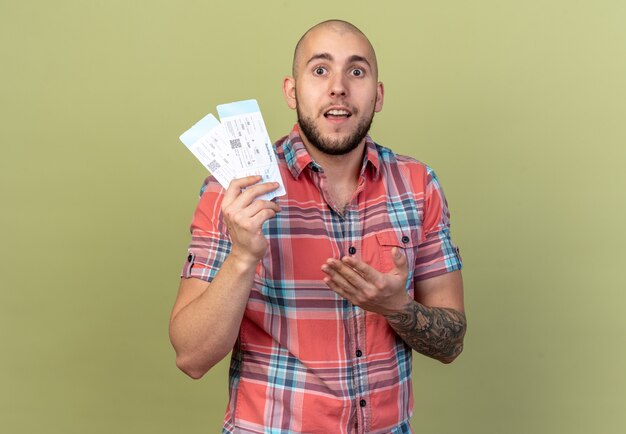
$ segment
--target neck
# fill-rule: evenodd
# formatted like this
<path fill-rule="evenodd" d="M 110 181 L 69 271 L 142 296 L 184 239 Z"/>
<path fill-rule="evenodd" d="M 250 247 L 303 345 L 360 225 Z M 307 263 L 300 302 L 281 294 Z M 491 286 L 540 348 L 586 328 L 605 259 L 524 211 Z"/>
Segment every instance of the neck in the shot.
<path fill-rule="evenodd" d="M 363 156 L 365 148 L 365 139 L 353 150 L 346 154 L 342 155 L 333 155 L 322 152 L 313 146 L 303 136 L 303 141 L 307 150 L 315 162 L 323 168 L 325 177 L 327 181 L 327 190 L 330 197 L 326 198 L 333 206 L 338 213 L 343 214 L 346 205 L 350 203 L 359 184 L 359 177 L 362 166 Z"/>
<path fill-rule="evenodd" d="M 322 167 L 327 178 L 332 182 L 336 182 L 342 184 L 356 184 L 361 170 L 365 145 L 365 139 L 353 150 L 346 154 L 340 155 L 333 155 L 322 152 L 312 145 L 303 137 L 304 145 L 314 161 Z"/>

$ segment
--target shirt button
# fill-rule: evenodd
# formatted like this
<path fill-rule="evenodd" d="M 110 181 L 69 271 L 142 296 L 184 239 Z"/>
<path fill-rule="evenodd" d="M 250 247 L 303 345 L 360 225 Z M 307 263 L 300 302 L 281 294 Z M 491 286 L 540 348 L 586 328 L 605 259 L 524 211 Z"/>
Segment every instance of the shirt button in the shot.
<path fill-rule="evenodd" d="M 354 246 L 350 246 L 352 247 L 349 247 L 348 252 L 352 255 L 354 255 L 356 252 L 356 248 Z"/>
<path fill-rule="evenodd" d="M 406 236 L 402 236 L 402 239 L 401 239 L 404 244 L 408 243 L 410 240 L 410 238 L 409 237 L 405 235 Z"/>
<path fill-rule="evenodd" d="M 363 399 L 360 400 L 360 405 L 361 407 L 365 407 L 366 405 L 366 401 Z"/>
<path fill-rule="evenodd" d="M 357 350 L 356 352 L 356 356 L 359 357 L 363 356 L 362 355 L 362 351 L 361 350 Z"/>
<path fill-rule="evenodd" d="M 312 164 L 311 167 L 311 169 L 312 171 L 317 173 L 318 171 L 319 173 L 319 169 L 316 165 Z"/>
<path fill-rule="evenodd" d="M 193 257 L 192 256 L 190 253 L 187 258 L 188 263 L 189 262 L 192 262 Z"/>

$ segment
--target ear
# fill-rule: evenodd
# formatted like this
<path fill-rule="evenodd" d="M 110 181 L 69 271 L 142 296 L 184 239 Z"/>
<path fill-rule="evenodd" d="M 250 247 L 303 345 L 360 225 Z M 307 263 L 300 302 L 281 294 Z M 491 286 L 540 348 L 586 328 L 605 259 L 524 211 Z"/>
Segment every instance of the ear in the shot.
<path fill-rule="evenodd" d="M 375 106 L 375 112 L 379 112 L 381 111 L 383 107 L 384 95 L 384 86 L 382 82 L 378 82 L 377 85 L 377 94 Z"/>
<path fill-rule="evenodd" d="M 295 79 L 289 76 L 284 78 L 283 83 L 283 92 L 285 100 L 289 108 L 294 109 L 296 108 L 296 100 L 295 83 Z"/>

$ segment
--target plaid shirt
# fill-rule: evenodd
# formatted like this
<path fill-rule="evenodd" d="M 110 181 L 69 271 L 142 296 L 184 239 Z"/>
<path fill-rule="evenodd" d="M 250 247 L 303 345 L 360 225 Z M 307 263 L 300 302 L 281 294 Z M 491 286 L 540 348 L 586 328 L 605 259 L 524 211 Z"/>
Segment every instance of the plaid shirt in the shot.
<path fill-rule="evenodd" d="M 393 268 L 390 252 L 393 246 L 400 247 L 413 267 L 407 281 L 407 291 L 413 295 L 415 281 L 429 278 L 461 268 L 461 259 L 449 235 L 449 214 L 446 201 L 434 172 L 427 166 L 410 158 L 397 155 L 367 138 L 359 185 L 351 203 L 339 213 L 329 199 L 328 186 L 323 171 L 306 151 L 296 125 L 290 135 L 279 140 L 276 145 L 279 163 L 287 194 L 276 199 L 282 211 L 264 224 L 263 231 L 271 246 L 258 266 L 230 365 L 230 396 L 222 433 L 409 433 L 413 402 L 411 382 L 411 348 L 402 341 L 381 315 L 365 311 L 337 295 L 324 284 L 321 266 L 327 258 L 354 255 L 380 271 L 387 272 Z M 224 189 L 210 176 L 204 185 L 191 227 L 192 239 L 182 275 L 212 281 L 229 252 L 231 245 L 220 211 Z"/>

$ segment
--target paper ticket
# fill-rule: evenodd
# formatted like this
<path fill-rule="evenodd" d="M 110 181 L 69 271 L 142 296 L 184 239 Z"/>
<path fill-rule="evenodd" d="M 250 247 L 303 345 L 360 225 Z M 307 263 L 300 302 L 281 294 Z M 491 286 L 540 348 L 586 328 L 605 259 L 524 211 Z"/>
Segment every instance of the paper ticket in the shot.
<path fill-rule="evenodd" d="M 213 114 L 208 114 L 191 128 L 180 136 L 180 139 L 194 155 L 213 175 L 225 189 L 236 174 L 230 164 L 226 150 L 228 142 L 224 134 L 222 126 Z"/>
<path fill-rule="evenodd" d="M 258 104 L 254 99 L 221 105 L 217 107 L 221 120 L 221 124 L 212 114 L 208 114 L 190 129 L 181 135 L 180 139 L 196 157 L 213 175 L 223 187 L 227 188 L 232 179 L 252 175 L 260 175 L 263 182 L 278 182 L 280 187 L 276 190 L 258 198 L 269 200 L 285 194 L 284 187 L 276 159 L 275 151 L 266 129 Z"/>
<path fill-rule="evenodd" d="M 270 197 L 281 196 L 285 194 L 284 186 L 279 170 L 273 146 L 266 129 L 258 104 L 256 100 L 246 100 L 217 106 L 218 113 L 223 127 L 226 131 L 229 142 L 229 148 L 228 157 L 236 168 L 236 172 L 241 174 L 241 176 L 258 175 L 262 176 L 262 182 L 278 182 L 280 186 L 277 190 L 266 195 Z"/>

